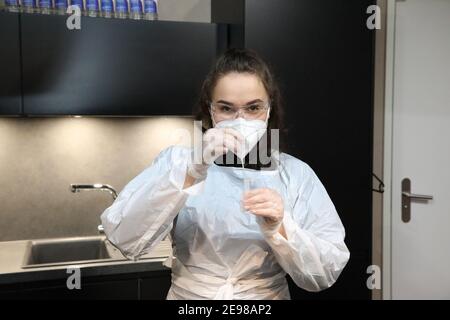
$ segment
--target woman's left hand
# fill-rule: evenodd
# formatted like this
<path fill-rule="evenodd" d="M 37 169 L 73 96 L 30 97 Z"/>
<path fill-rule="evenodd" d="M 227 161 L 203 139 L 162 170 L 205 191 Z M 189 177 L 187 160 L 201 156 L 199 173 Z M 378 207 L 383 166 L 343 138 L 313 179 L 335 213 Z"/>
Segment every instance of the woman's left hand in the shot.
<path fill-rule="evenodd" d="M 243 200 L 244 208 L 257 216 L 263 217 L 265 222 L 270 226 L 276 226 L 279 228 L 284 216 L 284 205 L 283 200 L 279 193 L 272 189 L 266 188 L 261 188 L 259 189 L 255 189 L 245 192 Z"/>

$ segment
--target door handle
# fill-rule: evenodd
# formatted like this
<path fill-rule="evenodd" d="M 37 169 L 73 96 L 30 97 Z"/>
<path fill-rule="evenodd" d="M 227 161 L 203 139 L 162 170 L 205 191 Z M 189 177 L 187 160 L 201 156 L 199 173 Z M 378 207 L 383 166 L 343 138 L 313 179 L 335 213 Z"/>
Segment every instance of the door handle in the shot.
<path fill-rule="evenodd" d="M 401 203 L 402 207 L 401 209 L 402 215 L 402 221 L 406 223 L 410 221 L 411 217 L 411 200 L 417 200 L 424 201 L 433 200 L 433 196 L 431 195 L 425 195 L 415 194 L 411 193 L 411 182 L 409 178 L 404 178 L 401 185 L 402 191 L 402 199 Z"/>
<path fill-rule="evenodd" d="M 433 196 L 431 195 L 426 195 L 412 194 L 408 192 L 402 192 L 402 195 L 407 197 L 411 199 L 418 200 L 433 200 Z"/>

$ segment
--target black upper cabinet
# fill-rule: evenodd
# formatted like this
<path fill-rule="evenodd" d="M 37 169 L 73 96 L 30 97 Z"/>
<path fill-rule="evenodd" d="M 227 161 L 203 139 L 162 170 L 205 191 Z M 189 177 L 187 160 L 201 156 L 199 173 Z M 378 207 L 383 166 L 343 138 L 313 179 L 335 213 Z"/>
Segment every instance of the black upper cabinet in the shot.
<path fill-rule="evenodd" d="M 81 30 L 69 30 L 66 26 L 66 17 L 22 14 L 23 85 L 24 97 L 24 113 L 35 115 L 187 115 L 191 113 L 203 80 L 216 56 L 218 26 L 214 24 L 160 21 L 140 21 L 81 17 Z"/>
<path fill-rule="evenodd" d="M 0 80 L 0 115 L 17 115 L 21 113 L 21 80 L 20 76 L 21 72 L 20 63 L 19 20 L 19 15 L 14 13 L 0 12 L 0 59 L 1 63 Z"/>

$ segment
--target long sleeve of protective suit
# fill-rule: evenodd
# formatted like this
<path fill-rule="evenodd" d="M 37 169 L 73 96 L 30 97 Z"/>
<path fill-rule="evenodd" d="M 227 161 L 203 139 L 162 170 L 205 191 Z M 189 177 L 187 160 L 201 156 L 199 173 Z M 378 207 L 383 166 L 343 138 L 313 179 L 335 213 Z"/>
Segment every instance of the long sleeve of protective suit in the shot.
<path fill-rule="evenodd" d="M 266 239 L 270 246 L 278 262 L 298 286 L 308 291 L 318 291 L 328 288 L 334 284 L 349 259 L 350 254 L 344 242 L 345 231 L 334 206 L 323 185 L 310 167 L 305 165 L 300 168 L 295 166 L 295 161 L 287 161 L 291 166 L 288 171 L 300 173 L 296 176 L 289 191 L 290 199 L 285 199 L 285 211 L 283 222 L 287 238 L 283 237 L 280 233 L 265 234 Z"/>
<path fill-rule="evenodd" d="M 186 148 L 176 148 L 170 147 L 161 152 L 151 165 L 127 184 L 113 204 L 102 213 L 101 220 L 107 237 L 128 259 L 133 259 L 152 249 L 169 233 L 172 228 L 174 219 L 185 203 L 189 194 L 195 194 L 201 191 L 203 181 L 183 190 L 188 163 L 190 159 L 190 150 Z"/>

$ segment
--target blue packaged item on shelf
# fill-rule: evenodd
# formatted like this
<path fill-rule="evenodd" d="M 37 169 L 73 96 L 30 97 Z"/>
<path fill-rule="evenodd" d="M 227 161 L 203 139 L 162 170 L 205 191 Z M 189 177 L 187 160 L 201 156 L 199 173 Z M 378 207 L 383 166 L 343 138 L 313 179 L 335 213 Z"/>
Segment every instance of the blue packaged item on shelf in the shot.
<path fill-rule="evenodd" d="M 68 5 L 68 1 L 66 0 L 55 0 L 55 9 L 58 14 L 62 14 L 62 15 L 66 13 Z"/>
<path fill-rule="evenodd" d="M 52 7 L 53 5 L 51 0 L 38 0 L 38 5 L 40 13 L 45 14 L 50 14 L 52 10 Z"/>
<path fill-rule="evenodd" d="M 19 0 L 5 0 L 5 7 L 6 11 L 15 12 L 19 12 Z"/>
<path fill-rule="evenodd" d="M 70 0 L 70 5 L 75 6 L 77 6 L 81 9 L 79 10 L 83 10 L 84 6 L 83 5 L 83 0 Z"/>
<path fill-rule="evenodd" d="M 144 6 L 143 11 L 144 9 L 144 19 L 149 20 L 157 20 L 158 16 L 157 11 L 157 5 L 155 1 L 153 0 L 143 0 Z"/>
<path fill-rule="evenodd" d="M 127 18 L 128 16 L 128 1 L 126 0 L 116 0 L 116 5 L 115 14 L 117 18 Z"/>
<path fill-rule="evenodd" d="M 31 13 L 35 12 L 37 7 L 37 3 L 36 0 L 22 0 L 22 3 L 23 11 L 27 13 Z"/>
<path fill-rule="evenodd" d="M 141 0 L 130 0 L 130 16 L 133 20 L 134 19 L 138 20 L 142 18 L 142 4 Z"/>
<path fill-rule="evenodd" d="M 112 0 L 101 0 L 101 8 L 102 16 L 108 18 L 112 17 L 114 11 L 113 4 Z"/>
<path fill-rule="evenodd" d="M 97 17 L 99 12 L 99 5 L 98 0 L 86 0 L 86 10 L 88 14 L 88 16 L 95 17 Z"/>

